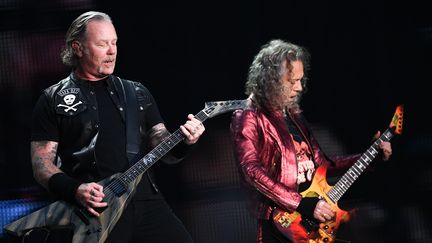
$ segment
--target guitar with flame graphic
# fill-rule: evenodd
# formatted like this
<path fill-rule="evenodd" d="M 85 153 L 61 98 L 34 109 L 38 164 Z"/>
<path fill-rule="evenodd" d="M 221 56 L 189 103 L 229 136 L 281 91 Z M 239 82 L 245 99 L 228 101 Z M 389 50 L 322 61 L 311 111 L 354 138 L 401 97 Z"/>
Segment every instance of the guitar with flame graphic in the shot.
<path fill-rule="evenodd" d="M 385 141 L 389 141 L 393 136 L 402 134 L 403 114 L 403 106 L 399 105 L 396 109 L 392 120 L 388 128 L 347 171 L 334 186 L 329 186 L 326 179 L 327 165 L 318 167 L 313 178 L 309 188 L 300 194 L 304 197 L 319 197 L 323 199 L 332 206 L 333 211 L 335 211 L 335 217 L 330 221 L 325 222 L 318 225 L 312 221 L 306 218 L 302 218 L 301 214 L 297 212 L 289 213 L 277 207 L 275 207 L 272 213 L 272 219 L 277 229 L 286 237 L 295 243 L 312 243 L 335 242 L 336 233 L 341 223 L 347 222 L 350 218 L 351 212 L 341 210 L 338 206 L 338 201 L 379 153 L 379 144 Z"/>

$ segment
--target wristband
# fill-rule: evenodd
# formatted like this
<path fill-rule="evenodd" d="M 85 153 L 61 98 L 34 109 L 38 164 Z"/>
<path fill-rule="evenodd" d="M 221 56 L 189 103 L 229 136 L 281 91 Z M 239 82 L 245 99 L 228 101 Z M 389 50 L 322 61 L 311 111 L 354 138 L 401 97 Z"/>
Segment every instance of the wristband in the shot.
<path fill-rule="evenodd" d="M 303 197 L 298 206 L 296 211 L 300 213 L 301 215 L 306 217 L 309 218 L 313 218 L 313 213 L 317 203 L 318 203 L 319 199 L 318 197 L 305 197 L 304 199 Z"/>
<path fill-rule="evenodd" d="M 55 174 L 51 176 L 48 182 L 48 187 L 51 192 L 55 195 L 61 199 L 71 203 L 75 203 L 76 202 L 75 197 L 76 192 L 81 183 L 78 181 L 62 172 Z"/>

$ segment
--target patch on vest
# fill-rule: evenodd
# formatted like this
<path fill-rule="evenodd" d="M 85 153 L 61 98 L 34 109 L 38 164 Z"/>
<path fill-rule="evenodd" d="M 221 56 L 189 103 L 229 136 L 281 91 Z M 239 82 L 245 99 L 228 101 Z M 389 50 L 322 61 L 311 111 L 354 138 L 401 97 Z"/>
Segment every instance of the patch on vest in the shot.
<path fill-rule="evenodd" d="M 80 92 L 80 88 L 68 88 L 62 90 L 58 92 L 57 93 L 58 96 L 63 97 L 61 98 L 56 106 L 59 109 L 64 111 L 64 113 L 71 115 L 78 110 L 83 103 L 81 100 L 77 100 L 80 99 L 76 97 L 78 97 Z"/>

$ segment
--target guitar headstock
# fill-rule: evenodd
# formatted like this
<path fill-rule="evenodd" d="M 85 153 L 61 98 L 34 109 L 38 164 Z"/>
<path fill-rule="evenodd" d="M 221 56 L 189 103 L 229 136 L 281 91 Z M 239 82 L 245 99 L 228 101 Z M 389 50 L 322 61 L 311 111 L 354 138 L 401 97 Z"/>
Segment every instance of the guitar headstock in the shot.
<path fill-rule="evenodd" d="M 403 122 L 403 114 L 404 112 L 403 105 L 402 105 L 397 106 L 397 107 L 391 122 L 389 126 L 390 130 L 391 128 L 393 132 L 398 135 L 402 134 Z"/>
<path fill-rule="evenodd" d="M 205 103 L 205 107 L 203 111 L 206 115 L 208 117 L 213 117 L 220 114 L 230 111 L 232 111 L 245 107 L 247 102 L 247 98 L 243 100 L 235 100 L 219 101 L 207 102 Z"/>

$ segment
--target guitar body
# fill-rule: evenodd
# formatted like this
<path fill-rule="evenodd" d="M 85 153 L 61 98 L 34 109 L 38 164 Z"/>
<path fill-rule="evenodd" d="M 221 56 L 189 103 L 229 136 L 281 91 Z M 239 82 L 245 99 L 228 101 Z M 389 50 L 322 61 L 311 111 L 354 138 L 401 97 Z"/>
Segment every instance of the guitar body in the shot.
<path fill-rule="evenodd" d="M 141 180 L 141 176 L 127 186 L 126 191 L 121 195 L 117 197 L 115 193 L 109 192 L 107 188 L 103 189 L 106 195 L 104 199 L 109 205 L 101 214 L 99 217 L 92 216 L 85 211 L 87 210 L 76 205 L 60 200 L 52 203 L 26 216 L 19 219 L 4 227 L 7 232 L 13 235 L 20 237 L 33 228 L 42 227 L 48 227 L 65 226 L 70 225 L 74 227 L 74 233 L 72 242 L 76 243 L 99 242 L 104 242 L 122 214 L 129 202 L 134 192 L 135 186 Z M 105 187 L 121 174 L 116 174 L 97 183 Z"/>
<path fill-rule="evenodd" d="M 283 235 L 295 243 L 305 243 L 303 242 L 311 243 L 334 242 L 336 233 L 342 223 L 348 221 L 351 215 L 355 211 L 350 211 L 350 212 L 342 210 L 338 207 L 337 202 L 335 203 L 327 196 L 327 192 L 329 192 L 332 187 L 327 182 L 326 178 L 327 166 L 319 166 L 317 169 L 312 181 L 311 186 L 300 194 L 304 197 L 319 197 L 324 199 L 331 205 L 335 215 L 334 219 L 317 225 L 308 219 L 302 218 L 301 214 L 297 212 L 290 213 L 278 208 L 273 209 L 272 218 L 275 226 Z"/>
<path fill-rule="evenodd" d="M 334 186 L 329 186 L 326 179 L 327 165 L 323 165 L 318 167 L 312 180 L 311 185 L 308 189 L 301 193 L 302 197 L 318 197 L 324 200 L 331 205 L 332 209 L 335 213 L 335 217 L 330 221 L 318 224 L 301 216 L 299 212 L 288 213 L 279 208 L 275 208 L 272 213 L 272 218 L 275 226 L 285 237 L 296 243 L 301 243 L 305 242 L 310 243 L 335 242 L 336 233 L 342 223 L 347 222 L 355 211 L 348 212 L 340 209 L 337 204 L 338 201 L 379 153 L 379 144 L 386 141 L 388 142 L 395 134 L 399 135 L 402 134 L 403 114 L 403 105 L 397 107 L 389 127 L 369 148 L 347 171 Z"/>
<path fill-rule="evenodd" d="M 74 225 L 73 243 L 80 243 L 95 242 L 102 243 L 107 239 L 108 235 L 114 227 L 135 192 L 136 187 L 141 180 L 143 173 L 179 143 L 183 141 L 184 137 L 179 128 L 133 165 L 126 171 L 122 173 L 118 173 L 97 183 L 104 187 L 104 200 L 109 206 L 101 211 L 99 217 L 92 216 L 84 209 L 64 201 L 57 201 L 9 224 L 4 227 L 5 231 L 12 235 L 20 237 L 35 228 L 46 227 L 67 226 Z M 236 100 L 205 102 L 205 108 L 194 116 L 203 123 L 208 118 L 230 111 L 243 108 L 248 102 L 247 98 L 246 100 Z M 79 156 L 88 156 L 87 150 L 77 152 Z M 91 143 L 92 146 L 96 141 L 96 137 Z"/>

